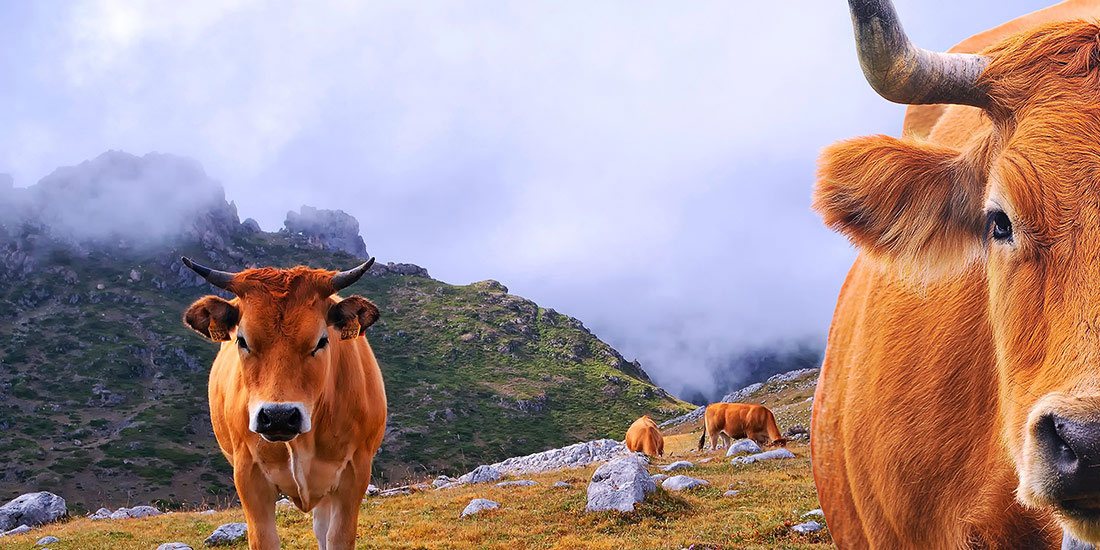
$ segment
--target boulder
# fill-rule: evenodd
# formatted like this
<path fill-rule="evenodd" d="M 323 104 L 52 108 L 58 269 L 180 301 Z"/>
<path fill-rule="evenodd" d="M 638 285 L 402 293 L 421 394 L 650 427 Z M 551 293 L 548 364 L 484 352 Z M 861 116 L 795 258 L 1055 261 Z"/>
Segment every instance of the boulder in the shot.
<path fill-rule="evenodd" d="M 190 546 L 184 543 L 180 542 L 172 542 L 163 544 L 157 547 L 157 550 L 194 550 Z"/>
<path fill-rule="evenodd" d="M 762 452 L 762 448 L 754 441 L 750 439 L 742 439 L 731 444 L 727 451 L 726 456 L 732 456 L 743 453 L 755 454 Z"/>
<path fill-rule="evenodd" d="M 662 486 L 665 490 L 672 491 L 678 491 L 690 489 L 701 486 L 706 486 L 710 483 L 704 480 L 683 475 L 676 475 L 667 479 L 662 482 Z"/>
<path fill-rule="evenodd" d="M 532 480 L 516 480 L 514 481 L 509 481 L 501 482 L 496 484 L 497 487 L 529 486 L 539 485 L 538 483 Z"/>
<path fill-rule="evenodd" d="M 794 458 L 797 456 L 787 449 L 776 449 L 748 456 L 741 456 L 733 458 L 731 462 L 732 464 L 739 465 L 749 464 L 758 461 L 776 459 L 783 459 Z"/>
<path fill-rule="evenodd" d="M 521 476 L 563 469 L 582 468 L 594 463 L 603 462 L 628 454 L 629 450 L 620 442 L 608 439 L 601 439 L 549 450 L 518 457 L 513 457 L 489 466 L 505 475 Z M 458 479 L 461 479 L 474 473 L 472 472 Z"/>
<path fill-rule="evenodd" d="M 500 504 L 494 501 L 486 499 L 476 498 L 470 501 L 461 514 L 461 517 L 465 517 L 471 515 L 479 513 L 486 510 L 495 510 L 499 508 Z"/>
<path fill-rule="evenodd" d="M 684 460 L 674 462 L 663 467 L 662 470 L 666 472 L 670 472 L 682 469 L 693 468 L 694 464 L 689 461 L 682 461 Z"/>
<path fill-rule="evenodd" d="M 47 492 L 38 492 L 21 495 L 0 507 L 0 531 L 6 531 L 21 525 L 32 527 L 56 521 L 67 515 L 67 510 L 65 500 L 57 495 Z"/>
<path fill-rule="evenodd" d="M 807 522 L 795 525 L 790 528 L 793 531 L 800 533 L 807 533 L 819 531 L 825 527 L 819 523 L 812 520 Z"/>
<path fill-rule="evenodd" d="M 164 513 L 152 506 L 137 506 L 132 508 L 127 508 L 123 507 L 110 514 L 110 519 L 130 519 L 161 515 Z"/>
<path fill-rule="evenodd" d="M 471 484 L 494 482 L 499 481 L 503 475 L 496 467 L 489 465 L 480 465 L 472 471 L 460 477 L 457 481 L 459 483 L 473 483 Z"/>
<path fill-rule="evenodd" d="M 669 478 L 671 476 L 669 476 L 665 474 L 657 474 L 652 476 L 652 480 L 656 483 L 660 483 Z"/>
<path fill-rule="evenodd" d="M 204 544 L 209 546 L 224 545 L 230 544 L 244 537 L 247 532 L 247 525 L 244 523 L 228 523 L 220 526 L 208 537 L 204 540 Z"/>
<path fill-rule="evenodd" d="M 46 536 L 39 539 L 36 543 L 37 546 L 43 546 L 60 542 L 60 539 L 54 536 Z"/>
<path fill-rule="evenodd" d="M 88 516 L 89 519 L 94 520 L 110 519 L 112 513 L 109 509 L 101 507 L 97 511 L 93 513 Z"/>
<path fill-rule="evenodd" d="M 30 531 L 32 529 L 27 525 L 24 524 L 17 527 L 7 531 L 0 533 L 0 537 L 4 537 L 17 535 L 24 534 Z"/>
<path fill-rule="evenodd" d="M 636 504 L 643 501 L 646 494 L 656 491 L 656 485 L 642 461 L 632 456 L 627 456 L 615 459 L 597 468 L 588 487 L 586 511 L 595 512 L 617 510 L 621 512 L 633 512 Z"/>
<path fill-rule="evenodd" d="M 276 501 L 275 505 L 276 509 L 292 508 L 294 505 L 290 499 L 286 498 L 279 499 L 281 500 Z"/>

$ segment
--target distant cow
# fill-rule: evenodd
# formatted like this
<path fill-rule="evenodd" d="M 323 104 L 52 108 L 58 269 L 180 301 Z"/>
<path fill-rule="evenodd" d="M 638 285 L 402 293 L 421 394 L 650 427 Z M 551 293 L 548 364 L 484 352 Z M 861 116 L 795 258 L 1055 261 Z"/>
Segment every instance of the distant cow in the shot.
<path fill-rule="evenodd" d="M 381 372 L 363 332 L 379 318 L 379 310 L 368 300 L 357 295 L 341 299 L 334 294 L 358 280 L 373 263 L 373 259 L 345 273 L 297 267 L 289 269 L 260 268 L 231 274 L 204 267 L 184 258 L 182 262 L 214 285 L 237 295 L 232 301 L 209 295 L 196 301 L 185 313 L 184 323 L 204 336 L 222 343 L 210 373 L 209 394 L 211 421 L 220 448 L 233 467 L 234 481 L 248 525 L 249 548 L 253 550 L 273 550 L 281 547 L 275 524 L 275 503 L 280 493 L 287 495 L 301 511 L 313 511 L 313 529 L 321 550 L 352 550 L 361 502 L 371 476 L 372 460 L 380 445 L 385 428 L 387 405 Z"/>
<path fill-rule="evenodd" d="M 702 451 L 707 435 L 711 440 L 711 450 L 715 450 L 719 436 L 727 446 L 735 439 L 746 438 L 751 439 L 762 445 L 784 446 L 788 440 L 781 436 L 773 414 L 769 409 L 761 405 L 736 403 L 714 403 L 707 406 L 704 415 L 704 431 L 699 441 L 698 449 Z"/>
<path fill-rule="evenodd" d="M 633 422 L 626 434 L 625 444 L 630 451 L 635 452 L 642 452 L 651 456 L 663 456 L 664 444 L 663 437 L 656 423 L 646 415 L 644 415 Z"/>

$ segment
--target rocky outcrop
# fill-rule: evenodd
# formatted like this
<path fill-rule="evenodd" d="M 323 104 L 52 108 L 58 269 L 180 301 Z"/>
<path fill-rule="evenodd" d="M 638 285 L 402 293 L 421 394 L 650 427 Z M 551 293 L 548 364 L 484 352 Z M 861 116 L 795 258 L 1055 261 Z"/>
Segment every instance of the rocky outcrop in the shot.
<path fill-rule="evenodd" d="M 503 475 L 525 475 L 563 469 L 582 468 L 594 463 L 603 462 L 630 452 L 619 442 L 608 439 L 601 439 L 572 445 L 519 457 L 514 457 L 489 466 Z"/>
<path fill-rule="evenodd" d="M 283 230 L 290 234 L 302 237 L 308 245 L 326 250 L 337 250 L 346 252 L 358 258 L 366 258 L 368 254 L 365 244 L 359 232 L 359 223 L 354 217 L 341 210 L 318 209 L 310 206 L 302 206 L 298 212 L 288 211 Z"/>
<path fill-rule="evenodd" d="M 62 497 L 48 492 L 38 492 L 21 495 L 0 507 L 0 532 L 9 530 L 22 525 L 32 527 L 56 521 L 64 517 L 67 513 L 66 502 Z"/>

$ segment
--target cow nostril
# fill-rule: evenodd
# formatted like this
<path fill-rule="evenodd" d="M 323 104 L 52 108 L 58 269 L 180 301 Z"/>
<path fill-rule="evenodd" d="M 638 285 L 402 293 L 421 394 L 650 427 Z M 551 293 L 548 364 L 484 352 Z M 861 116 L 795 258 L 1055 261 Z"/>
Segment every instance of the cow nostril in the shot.
<path fill-rule="evenodd" d="M 259 409 L 257 416 L 257 424 L 262 427 L 266 426 L 270 424 L 270 418 L 267 413 L 264 409 Z"/>
<path fill-rule="evenodd" d="M 294 427 L 296 429 L 301 426 L 302 417 L 299 409 L 295 408 L 291 410 L 287 419 L 287 424 Z"/>

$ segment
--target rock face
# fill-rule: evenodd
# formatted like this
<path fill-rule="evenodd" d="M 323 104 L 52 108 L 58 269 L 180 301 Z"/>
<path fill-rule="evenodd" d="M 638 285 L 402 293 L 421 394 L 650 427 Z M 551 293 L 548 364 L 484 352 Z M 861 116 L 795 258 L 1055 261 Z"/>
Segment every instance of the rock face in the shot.
<path fill-rule="evenodd" d="M 228 523 L 220 526 L 208 537 L 204 540 L 204 544 L 209 546 L 226 545 L 230 544 L 240 539 L 246 535 L 248 526 L 244 523 Z"/>
<path fill-rule="evenodd" d="M 36 526 L 59 520 L 67 514 L 65 499 L 48 492 L 36 492 L 22 495 L 0 507 L 0 531 L 6 531 L 21 525 Z"/>
<path fill-rule="evenodd" d="M 289 210 L 284 224 L 285 230 L 291 234 L 303 237 L 310 246 L 327 250 L 338 250 L 346 252 L 358 258 L 364 258 L 368 256 L 364 241 L 359 233 L 359 223 L 354 217 L 340 210 L 325 210 L 303 205 L 298 213 Z"/>
<path fill-rule="evenodd" d="M 630 456 L 615 459 L 597 468 L 588 487 L 586 512 L 598 512 L 616 510 L 622 512 L 633 512 L 636 504 L 643 501 L 646 495 L 656 490 L 656 485 L 640 459 Z"/>
<path fill-rule="evenodd" d="M 486 499 L 475 498 L 470 501 L 461 514 L 461 517 L 465 517 L 470 515 L 477 514 L 483 511 L 490 510 L 495 510 L 499 508 L 500 504 L 494 501 Z"/>
<path fill-rule="evenodd" d="M 709 482 L 704 480 L 683 475 L 676 475 L 667 479 L 662 482 L 662 487 L 667 490 L 672 491 L 678 491 L 695 488 L 696 487 L 709 485 Z"/>
<path fill-rule="evenodd" d="M 747 456 L 741 456 L 733 458 L 731 463 L 737 465 L 749 464 L 758 461 L 776 459 L 787 459 L 797 457 L 792 452 L 786 449 L 777 449 Z"/>
<path fill-rule="evenodd" d="M 753 454 L 762 452 L 762 448 L 754 441 L 750 439 L 742 439 L 731 444 L 727 451 L 726 456 L 732 456 L 744 453 Z"/>

